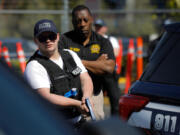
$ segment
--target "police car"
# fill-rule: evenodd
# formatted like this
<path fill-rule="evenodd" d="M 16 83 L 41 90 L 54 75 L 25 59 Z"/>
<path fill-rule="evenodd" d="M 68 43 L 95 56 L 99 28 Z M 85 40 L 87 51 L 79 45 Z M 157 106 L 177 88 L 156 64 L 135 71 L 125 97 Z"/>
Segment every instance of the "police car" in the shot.
<path fill-rule="evenodd" d="M 145 130 L 148 135 L 180 135 L 180 23 L 174 23 L 165 26 L 165 31 L 162 37 L 156 46 L 156 47 L 143 74 L 140 79 L 133 84 L 130 89 L 128 94 L 121 97 L 119 103 L 119 113 L 122 118 L 126 120 L 130 125 L 141 128 L 141 129 Z"/>

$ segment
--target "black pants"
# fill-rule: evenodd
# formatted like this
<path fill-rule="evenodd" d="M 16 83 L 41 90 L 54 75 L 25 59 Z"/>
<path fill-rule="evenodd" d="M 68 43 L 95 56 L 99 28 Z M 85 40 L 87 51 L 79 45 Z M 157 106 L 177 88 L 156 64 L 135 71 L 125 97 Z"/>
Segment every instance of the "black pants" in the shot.
<path fill-rule="evenodd" d="M 103 90 L 107 91 L 107 94 L 110 100 L 111 110 L 111 114 L 114 115 L 118 115 L 119 111 L 119 102 L 120 94 L 120 90 L 118 86 L 118 80 L 116 75 L 118 75 L 114 72 L 113 74 L 110 74 L 104 77 L 103 82 Z"/>

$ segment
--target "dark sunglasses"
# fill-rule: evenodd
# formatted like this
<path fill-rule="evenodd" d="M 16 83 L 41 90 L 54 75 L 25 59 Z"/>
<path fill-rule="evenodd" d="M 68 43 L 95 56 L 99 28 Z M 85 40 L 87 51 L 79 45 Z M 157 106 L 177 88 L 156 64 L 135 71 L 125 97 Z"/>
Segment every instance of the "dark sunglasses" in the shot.
<path fill-rule="evenodd" d="M 53 41 L 57 39 L 57 34 L 53 33 L 51 34 L 44 36 L 46 35 L 42 35 L 38 36 L 38 38 L 39 42 L 43 43 L 47 41 L 48 39 L 52 41 Z"/>

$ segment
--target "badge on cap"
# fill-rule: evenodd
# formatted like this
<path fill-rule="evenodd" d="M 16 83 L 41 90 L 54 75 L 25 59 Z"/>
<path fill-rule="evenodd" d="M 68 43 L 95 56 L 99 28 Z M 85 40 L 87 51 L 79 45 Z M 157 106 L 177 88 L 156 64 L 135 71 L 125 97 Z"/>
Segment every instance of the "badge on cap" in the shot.
<path fill-rule="evenodd" d="M 41 23 L 43 24 L 39 24 L 39 29 L 50 28 L 51 28 L 51 24 L 49 23 Z"/>

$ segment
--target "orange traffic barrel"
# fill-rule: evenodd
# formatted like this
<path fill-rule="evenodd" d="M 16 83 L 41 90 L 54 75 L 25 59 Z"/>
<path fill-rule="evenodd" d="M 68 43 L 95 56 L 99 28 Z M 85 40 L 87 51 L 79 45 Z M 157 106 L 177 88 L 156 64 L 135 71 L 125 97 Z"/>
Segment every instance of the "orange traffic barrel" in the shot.
<path fill-rule="evenodd" d="M 134 40 L 132 39 L 129 40 L 128 52 L 127 57 L 126 72 L 126 77 L 125 92 L 123 93 L 127 94 L 128 92 L 129 87 L 130 89 L 131 84 L 131 80 L 132 70 L 134 58 L 135 57 L 134 54 Z"/>
<path fill-rule="evenodd" d="M 12 66 L 10 59 L 8 48 L 5 46 L 2 48 L 2 51 L 5 61 L 8 65 L 9 67 L 13 67 Z"/>
<path fill-rule="evenodd" d="M 136 79 L 138 80 L 142 74 L 143 70 L 143 41 L 142 37 L 138 37 L 137 40 L 137 69 L 136 67 L 137 71 L 137 78 Z"/>

